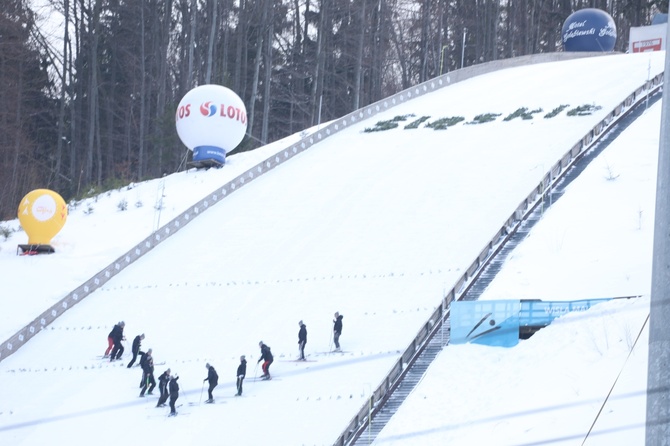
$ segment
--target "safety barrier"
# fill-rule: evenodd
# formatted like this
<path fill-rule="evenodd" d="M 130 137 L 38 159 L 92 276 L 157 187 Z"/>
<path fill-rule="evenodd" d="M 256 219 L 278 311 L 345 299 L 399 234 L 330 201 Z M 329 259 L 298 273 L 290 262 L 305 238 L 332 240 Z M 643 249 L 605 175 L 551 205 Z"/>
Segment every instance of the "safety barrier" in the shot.
<path fill-rule="evenodd" d="M 498 253 L 524 220 L 530 214 L 549 196 L 552 189 L 564 176 L 572 165 L 588 152 L 600 139 L 635 107 L 648 97 L 658 92 L 663 84 L 664 74 L 662 73 L 644 83 L 619 104 L 577 142 L 549 169 L 540 182 L 521 202 L 506 221 L 496 232 L 477 257 L 441 300 L 440 304 L 409 345 L 387 375 L 336 440 L 334 446 L 343 446 L 352 444 L 364 431 L 370 421 L 376 414 L 402 379 L 405 373 L 425 348 L 429 340 L 436 335 L 448 317 L 451 302 L 458 300 L 464 295 L 488 263 Z"/>

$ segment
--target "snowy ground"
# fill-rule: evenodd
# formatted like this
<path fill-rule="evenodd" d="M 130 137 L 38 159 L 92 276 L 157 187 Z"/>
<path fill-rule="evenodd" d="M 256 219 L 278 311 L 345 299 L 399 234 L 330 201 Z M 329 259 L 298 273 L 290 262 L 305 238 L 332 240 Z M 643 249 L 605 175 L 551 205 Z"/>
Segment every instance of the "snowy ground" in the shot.
<path fill-rule="evenodd" d="M 72 445 L 158 442 L 166 444 L 332 444 L 457 278 L 522 199 L 561 155 L 630 92 L 663 69 L 664 53 L 611 56 L 510 69 L 469 80 L 407 103 L 332 137 L 229 196 L 79 304 L 0 365 L 0 444 L 35 445 L 66 436 Z M 406 405 L 377 440 L 381 444 L 479 444 L 531 444 L 541 438 L 575 438 L 563 444 L 580 444 L 614 379 L 624 363 L 648 310 L 648 297 L 638 301 L 603 304 L 590 312 L 586 324 L 570 316 L 515 348 L 506 350 L 469 345 L 448 347 Z M 597 175 L 583 187 L 613 189 L 614 200 L 586 200 L 563 212 L 577 193 L 564 196 L 510 261 L 484 298 L 533 297 L 564 300 L 649 293 L 655 172 L 660 114 L 658 104 L 642 119 L 647 125 L 619 149 L 614 145 L 592 165 Z M 52 243 L 58 252 L 52 256 L 16 257 L 16 246 L 28 238 L 21 232 L 0 243 L 1 296 L 0 335 L 4 340 L 67 293 L 201 197 L 282 148 L 279 144 L 232 157 L 223 169 L 205 172 L 186 171 L 103 195 L 79 204 Z M 125 320 L 127 340 L 143 332 L 157 362 L 156 377 L 167 367 L 181 376 L 180 416 L 168 420 L 154 397 L 138 399 L 140 370 L 94 359 L 104 351 L 108 331 L 118 320 Z M 362 133 L 362 129 L 398 115 L 473 117 L 482 113 L 502 113 L 493 124 L 461 124 L 442 132 L 425 129 Z M 271 346 L 276 358 L 271 382 L 252 382 L 260 339 Z M 542 119 L 543 114 L 562 104 L 595 104 L 603 108 L 591 116 Z M 207 360 L 221 375 L 216 405 L 200 405 Z M 344 313 L 343 354 L 329 354 L 333 312 Z M 235 370 L 241 353 L 250 361 L 244 397 L 232 399 Z M 632 356 L 638 390 L 646 380 L 646 338 Z M 307 323 L 309 362 L 296 364 L 298 320 Z M 501 119 L 521 107 L 545 110 L 530 121 Z M 644 401 L 626 405 L 628 417 L 644 420 Z M 615 241 L 631 251 L 623 258 L 614 257 L 605 247 Z M 609 165 L 620 176 L 607 182 L 601 169 Z M 572 240 L 594 225 L 589 242 Z M 575 405 L 579 411 L 538 410 Z M 541 275 L 541 268 L 556 270 L 556 275 Z M 125 198 L 129 210 L 121 212 L 118 205 Z M 619 213 L 600 221 L 610 211 Z"/>

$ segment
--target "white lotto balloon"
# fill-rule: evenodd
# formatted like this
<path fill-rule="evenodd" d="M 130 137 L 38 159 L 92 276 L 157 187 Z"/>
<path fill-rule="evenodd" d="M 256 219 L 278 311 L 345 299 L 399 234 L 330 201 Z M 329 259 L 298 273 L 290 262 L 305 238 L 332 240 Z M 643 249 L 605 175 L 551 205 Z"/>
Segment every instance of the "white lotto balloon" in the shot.
<path fill-rule="evenodd" d="M 180 102 L 176 114 L 176 129 L 181 140 L 193 153 L 193 161 L 209 159 L 225 162 L 225 154 L 235 148 L 243 140 L 247 127 L 247 118 L 245 105 L 238 95 L 228 88 L 219 85 L 209 84 L 196 87 L 187 93 Z"/>

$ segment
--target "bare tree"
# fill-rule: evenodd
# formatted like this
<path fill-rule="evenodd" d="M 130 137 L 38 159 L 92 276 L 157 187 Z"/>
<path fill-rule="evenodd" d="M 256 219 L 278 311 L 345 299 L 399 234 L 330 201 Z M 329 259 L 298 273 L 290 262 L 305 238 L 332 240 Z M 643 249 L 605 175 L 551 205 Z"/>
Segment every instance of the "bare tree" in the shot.
<path fill-rule="evenodd" d="M 266 0 L 263 13 L 265 23 L 267 27 L 267 31 L 265 57 L 265 74 L 264 83 L 263 106 L 263 115 L 261 135 L 261 144 L 266 144 L 268 141 L 268 128 L 270 119 L 271 87 L 273 60 L 274 29 L 273 24 L 274 17 L 273 14 L 274 9 L 272 1 Z"/>
<path fill-rule="evenodd" d="M 205 83 L 210 85 L 212 74 L 213 56 L 215 43 L 215 39 L 217 26 L 217 6 L 219 2 L 218 0 L 214 0 L 209 2 L 211 4 L 211 8 L 212 12 L 210 22 L 210 30 L 208 44 L 207 62 L 205 78 Z"/>

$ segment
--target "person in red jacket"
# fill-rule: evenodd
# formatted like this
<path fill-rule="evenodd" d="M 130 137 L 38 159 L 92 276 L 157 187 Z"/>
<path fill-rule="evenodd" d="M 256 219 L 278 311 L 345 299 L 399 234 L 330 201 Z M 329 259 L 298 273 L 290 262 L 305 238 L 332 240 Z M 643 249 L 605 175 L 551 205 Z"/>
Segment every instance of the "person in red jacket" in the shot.
<path fill-rule="evenodd" d="M 263 341 L 260 341 L 259 344 L 261 351 L 261 356 L 258 361 L 259 363 L 262 359 L 264 361 L 262 365 L 263 374 L 261 379 L 266 380 L 272 379 L 269 372 L 269 368 L 273 361 L 273 356 L 270 347 L 263 343 Z"/>
<path fill-rule="evenodd" d="M 119 330 L 122 332 L 121 324 L 125 324 L 121 321 L 119 322 L 113 326 L 113 328 L 108 335 L 108 346 L 104 353 L 103 358 L 105 358 L 109 357 L 110 351 L 113 349 L 114 345 L 114 337 Z"/>

